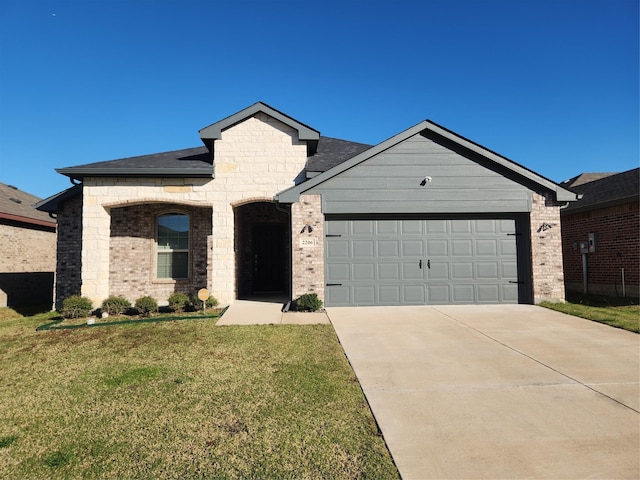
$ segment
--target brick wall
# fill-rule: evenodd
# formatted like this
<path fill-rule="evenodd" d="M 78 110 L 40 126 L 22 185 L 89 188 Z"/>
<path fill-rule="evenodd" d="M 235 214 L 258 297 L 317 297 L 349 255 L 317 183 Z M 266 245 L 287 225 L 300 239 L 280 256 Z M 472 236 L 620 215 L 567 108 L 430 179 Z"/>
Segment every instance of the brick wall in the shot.
<path fill-rule="evenodd" d="M 316 293 L 324 301 L 324 219 L 321 209 L 321 195 L 301 195 L 300 201 L 291 205 L 292 243 L 292 298 L 294 299 L 305 293 Z M 312 232 L 302 230 L 305 225 L 311 225 Z"/>
<path fill-rule="evenodd" d="M 556 301 L 564 301 L 565 297 L 562 252 L 562 231 L 560 223 L 560 205 L 537 193 L 532 193 L 532 207 L 530 215 L 531 229 L 531 246 L 532 280 L 534 302 L 538 303 L 545 300 Z"/>
<path fill-rule="evenodd" d="M 57 251 L 55 293 L 55 308 L 61 308 L 63 300 L 69 296 L 81 294 L 82 276 L 82 203 L 82 196 L 80 195 L 63 203 L 57 215 L 58 232 L 57 239 Z"/>
<path fill-rule="evenodd" d="M 195 294 L 200 288 L 207 288 L 207 247 L 211 231 L 211 209 L 164 203 L 151 203 L 153 204 L 134 205 L 111 209 L 110 249 L 109 256 L 109 295 L 122 295 L 133 303 L 140 296 L 150 295 L 163 304 L 173 292 L 180 292 Z M 158 215 L 169 212 L 187 214 L 190 218 L 190 278 L 184 280 L 156 279 L 156 220 Z"/>
<path fill-rule="evenodd" d="M 14 223 L 4 222 L 0 224 L 0 273 L 52 272 L 55 270 L 56 256 L 56 236 L 55 229 L 37 225 L 29 226 Z"/>
<path fill-rule="evenodd" d="M 622 271 L 624 267 L 625 279 L 625 287 L 627 296 L 639 297 L 640 260 L 639 256 L 640 244 L 640 207 L 636 201 L 627 204 L 562 216 L 563 254 L 566 286 L 567 290 L 583 292 L 582 256 L 578 243 L 587 241 L 589 232 L 597 235 L 597 252 L 587 254 L 588 287 L 589 293 L 622 296 Z"/>

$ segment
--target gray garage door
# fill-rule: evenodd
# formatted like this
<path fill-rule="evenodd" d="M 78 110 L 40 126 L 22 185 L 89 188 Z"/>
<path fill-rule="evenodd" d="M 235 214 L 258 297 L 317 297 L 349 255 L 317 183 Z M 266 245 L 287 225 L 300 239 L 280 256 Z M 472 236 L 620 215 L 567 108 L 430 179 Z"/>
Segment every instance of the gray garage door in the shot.
<path fill-rule="evenodd" d="M 328 306 L 369 305 L 456 304 L 518 303 L 518 274 L 515 219 L 361 220 L 331 220 L 325 223 L 325 279 L 326 283 L 325 300 Z"/>

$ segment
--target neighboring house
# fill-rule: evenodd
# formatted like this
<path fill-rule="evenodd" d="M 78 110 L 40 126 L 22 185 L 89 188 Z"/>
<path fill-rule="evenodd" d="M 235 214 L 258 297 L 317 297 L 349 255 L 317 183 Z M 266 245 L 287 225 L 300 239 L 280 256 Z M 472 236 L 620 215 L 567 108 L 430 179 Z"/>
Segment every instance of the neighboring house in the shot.
<path fill-rule="evenodd" d="M 41 199 L 20 190 L 13 186 L 0 183 L 0 306 L 22 307 L 28 305 L 51 305 L 53 296 L 53 282 L 56 263 L 56 222 L 46 213 L 36 210 L 35 204 Z"/>
<path fill-rule="evenodd" d="M 78 185 L 40 203 L 39 209 L 57 213 L 58 231 L 57 301 L 78 292 L 98 303 L 110 295 L 123 295 L 131 300 L 148 294 L 164 302 L 173 291 L 193 292 L 205 287 L 224 304 L 263 293 L 279 293 L 293 299 L 306 292 L 316 292 L 328 306 L 347 305 L 459 304 L 536 302 L 543 299 L 564 300 L 564 284 L 561 253 L 560 206 L 576 199 L 575 194 L 547 179 L 432 122 L 425 121 L 377 145 L 371 146 L 321 136 L 316 130 L 261 102 L 200 130 L 201 147 L 57 169 Z"/>
<path fill-rule="evenodd" d="M 560 184 L 580 194 L 582 198 L 561 211 L 565 284 L 567 290 L 584 293 L 586 286 L 587 293 L 617 296 L 626 296 L 639 297 L 640 259 L 640 169 L 636 168 L 622 173 L 585 173 Z M 589 249 L 589 234 L 593 234 L 593 243 Z M 583 259 L 586 263 L 586 277 L 583 265 Z"/>

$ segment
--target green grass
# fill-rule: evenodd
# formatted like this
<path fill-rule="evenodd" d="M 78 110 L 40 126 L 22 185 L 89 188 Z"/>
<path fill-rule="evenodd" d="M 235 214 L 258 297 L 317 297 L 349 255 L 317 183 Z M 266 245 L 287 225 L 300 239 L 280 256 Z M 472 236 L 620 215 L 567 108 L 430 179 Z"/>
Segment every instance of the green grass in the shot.
<path fill-rule="evenodd" d="M 638 299 L 628 298 L 597 296 L 588 296 L 572 293 L 567 296 L 567 303 L 562 303 L 542 302 L 541 306 L 565 313 L 605 324 L 640 334 L 640 307 L 638 304 Z"/>
<path fill-rule="evenodd" d="M 52 320 L 54 313 L 21 318 L 15 311 L 0 310 L 0 478 L 194 478 L 239 479 L 293 478 L 298 479 L 377 479 L 398 478 L 398 474 L 375 423 L 362 392 L 330 325 L 215 327 L 215 320 L 126 324 L 93 328 L 65 329 L 36 332 L 35 328 Z"/>

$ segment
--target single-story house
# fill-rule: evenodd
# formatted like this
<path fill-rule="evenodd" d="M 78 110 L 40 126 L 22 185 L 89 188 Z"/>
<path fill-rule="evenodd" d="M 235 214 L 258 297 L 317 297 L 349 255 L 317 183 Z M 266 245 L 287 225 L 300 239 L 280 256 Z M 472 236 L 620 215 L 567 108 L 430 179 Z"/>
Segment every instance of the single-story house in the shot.
<path fill-rule="evenodd" d="M 224 304 L 270 291 L 292 298 L 314 291 L 330 306 L 433 304 L 522 303 L 565 299 L 561 247 L 560 208 L 577 198 L 573 192 L 532 171 L 433 122 L 426 120 L 374 146 L 323 137 L 320 132 L 265 104 L 259 102 L 200 130 L 201 147 L 61 168 L 56 171 L 69 177 L 75 186 L 40 203 L 39 208 L 57 215 L 58 225 L 57 301 L 75 293 L 87 296 L 97 304 L 110 295 L 122 295 L 130 299 L 149 294 L 162 301 L 175 291 L 193 292 L 205 287 Z"/>
<path fill-rule="evenodd" d="M 615 296 L 639 297 L 640 259 L 640 167 L 620 173 L 585 173 L 564 182 L 560 185 L 580 194 L 581 198 L 561 210 L 565 280 L 565 287 L 568 291 Z"/>
<path fill-rule="evenodd" d="M 0 183 L 0 306 L 9 306 L 15 308 L 38 305 L 39 306 L 51 305 L 53 296 L 53 282 L 56 263 L 56 223 L 47 213 L 36 210 L 35 206 L 41 199 L 11 185 Z"/>

